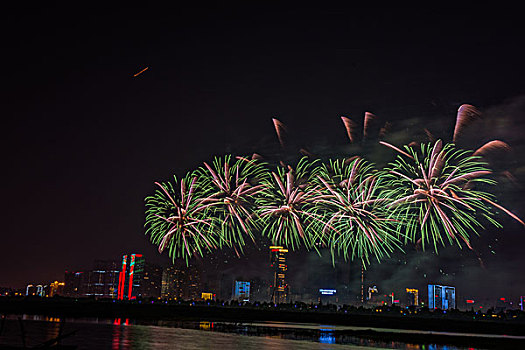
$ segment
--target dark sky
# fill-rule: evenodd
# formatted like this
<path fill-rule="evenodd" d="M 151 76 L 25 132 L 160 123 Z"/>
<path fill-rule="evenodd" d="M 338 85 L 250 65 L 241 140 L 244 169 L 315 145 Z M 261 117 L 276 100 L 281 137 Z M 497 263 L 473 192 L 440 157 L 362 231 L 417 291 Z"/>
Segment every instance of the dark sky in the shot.
<path fill-rule="evenodd" d="M 273 153 L 277 146 L 271 118 L 276 116 L 286 124 L 299 143 L 320 154 L 336 154 L 345 150 L 346 136 L 339 115 L 360 117 L 368 110 L 392 122 L 392 142 L 411 142 L 411 134 L 429 126 L 435 134 L 450 140 L 457 108 L 463 103 L 470 103 L 485 111 L 488 125 L 479 136 L 480 141 L 501 137 L 516 150 L 509 162 L 518 180 L 525 180 L 524 162 L 520 159 L 525 126 L 523 22 L 518 10 L 493 8 L 413 9 L 335 8 L 301 8 L 276 6 L 150 8 L 147 4 L 139 8 L 14 8 L 3 10 L 2 23 L 2 171 L 0 286 L 21 286 L 27 283 L 61 279 L 64 270 L 89 268 L 94 259 L 117 259 L 123 252 L 140 251 L 156 261 L 163 261 L 144 235 L 143 198 L 153 190 L 153 182 L 185 173 L 215 155 L 230 153 Z M 485 248 L 496 236 L 501 238 L 486 270 L 474 266 L 477 282 L 506 275 L 498 284 L 513 283 L 513 293 L 525 292 L 525 280 L 514 275 L 511 268 L 525 264 L 523 253 L 525 230 L 504 217 L 505 229 L 474 242 Z M 502 203 L 524 218 L 523 183 L 502 190 Z M 146 67 L 150 69 L 134 79 L 133 74 Z M 461 262 L 470 265 L 472 256 Z M 433 261 L 432 269 L 442 261 Z"/>

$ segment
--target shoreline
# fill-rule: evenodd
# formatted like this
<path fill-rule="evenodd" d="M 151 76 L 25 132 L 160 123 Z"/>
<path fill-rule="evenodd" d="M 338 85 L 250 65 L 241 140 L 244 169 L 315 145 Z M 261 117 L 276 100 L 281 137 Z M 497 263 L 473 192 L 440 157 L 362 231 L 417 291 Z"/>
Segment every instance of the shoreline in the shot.
<path fill-rule="evenodd" d="M 145 302 L 119 302 L 112 300 L 77 299 L 61 298 L 39 299 L 25 298 L 0 298 L 0 314 L 23 315 L 21 314 L 76 318 L 89 317 L 97 317 L 109 319 L 126 318 L 143 321 L 209 321 L 231 323 L 259 324 L 266 322 L 283 322 L 289 324 L 332 325 L 335 332 L 359 331 L 362 327 L 391 330 L 395 333 L 404 330 L 425 332 L 460 333 L 488 335 L 525 336 L 525 318 L 523 312 L 519 317 L 508 319 L 488 319 L 479 317 L 475 319 L 467 312 L 450 312 L 446 314 L 423 313 L 417 314 L 386 313 L 382 314 L 373 313 L 369 310 L 350 310 L 346 312 L 323 310 L 296 310 L 288 305 L 275 307 L 225 306 L 221 304 L 214 304 L 187 302 L 181 303 Z M 357 327 L 360 329 L 345 329 L 341 327 Z"/>

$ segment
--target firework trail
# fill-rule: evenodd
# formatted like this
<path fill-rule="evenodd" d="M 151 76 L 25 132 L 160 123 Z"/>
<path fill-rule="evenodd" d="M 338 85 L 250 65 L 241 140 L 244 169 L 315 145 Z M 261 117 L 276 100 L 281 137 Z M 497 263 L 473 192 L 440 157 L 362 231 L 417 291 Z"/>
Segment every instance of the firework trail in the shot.
<path fill-rule="evenodd" d="M 300 160 L 295 169 L 289 166 L 279 166 L 276 172 L 272 172 L 270 176 L 264 179 L 264 187 L 257 211 L 263 226 L 263 235 L 270 238 L 273 243 L 295 249 L 303 245 L 308 249 L 313 247 L 313 233 L 308 227 L 308 220 L 314 216 L 308 212 L 311 208 L 310 195 L 310 184 L 319 171 L 318 161 L 311 162 L 305 157 Z"/>
<path fill-rule="evenodd" d="M 213 230 L 219 233 L 220 242 L 234 248 L 239 255 L 238 247 L 242 253 L 242 247 L 246 244 L 245 236 L 254 241 L 253 231 L 256 227 L 255 213 L 257 198 L 263 189 L 262 180 L 269 175 L 264 166 L 259 162 L 242 157 L 238 157 L 234 160 L 228 155 L 222 158 L 215 157 L 211 165 L 204 163 L 204 167 L 199 168 L 196 172 L 203 196 L 198 202 L 215 218 Z"/>
<path fill-rule="evenodd" d="M 481 114 L 479 110 L 475 107 L 467 104 L 464 104 L 459 107 L 456 119 L 456 123 L 453 135 L 453 143 L 457 143 L 458 139 L 464 132 L 464 128 L 473 122 L 473 121 L 481 119 Z"/>
<path fill-rule="evenodd" d="M 280 144 L 283 150 L 285 148 L 285 144 L 284 140 L 286 133 L 287 129 L 285 125 L 282 122 L 275 118 L 272 118 L 272 119 L 277 136 Z"/>
<path fill-rule="evenodd" d="M 137 73 L 133 75 L 133 77 L 137 77 L 138 76 L 150 68 L 148 67 L 147 67 L 143 69 Z"/>
<path fill-rule="evenodd" d="M 208 251 L 218 247 L 217 236 L 212 229 L 215 218 L 207 216 L 205 206 L 199 203 L 200 190 L 195 176 L 189 174 L 179 182 L 175 176 L 173 182 L 161 183 L 155 182 L 158 188 L 152 196 L 146 197 L 146 235 L 150 235 L 151 242 L 157 245 L 160 254 L 167 248 L 170 257 L 174 260 L 178 258 L 183 258 L 187 262 L 194 255 L 203 255 L 203 251 Z"/>
<path fill-rule="evenodd" d="M 343 160 L 330 161 L 322 165 L 320 173 L 315 180 L 317 186 L 313 191 L 312 202 L 316 205 L 311 213 L 317 215 L 316 220 L 312 220 L 312 225 L 317 233 L 316 240 L 330 248 L 333 260 L 335 254 L 341 255 L 346 259 L 360 259 L 364 265 L 370 264 L 370 255 L 374 256 L 378 261 L 385 256 L 389 256 L 395 247 L 399 248 L 399 242 L 396 237 L 395 230 L 399 223 L 386 208 L 387 199 L 381 196 L 384 189 L 383 173 L 375 170 L 372 165 L 359 158 L 348 163 Z"/>
<path fill-rule="evenodd" d="M 351 144 L 353 144 L 356 140 L 357 139 L 356 134 L 357 124 L 349 118 L 347 117 L 342 116 L 341 118 L 344 124 L 349 139 Z"/>
<path fill-rule="evenodd" d="M 374 124 L 374 120 L 378 119 L 377 118 L 376 115 L 373 114 L 369 112 L 365 112 L 363 130 L 363 140 L 366 140 L 369 136 L 369 135 L 372 130 L 372 125 Z"/>

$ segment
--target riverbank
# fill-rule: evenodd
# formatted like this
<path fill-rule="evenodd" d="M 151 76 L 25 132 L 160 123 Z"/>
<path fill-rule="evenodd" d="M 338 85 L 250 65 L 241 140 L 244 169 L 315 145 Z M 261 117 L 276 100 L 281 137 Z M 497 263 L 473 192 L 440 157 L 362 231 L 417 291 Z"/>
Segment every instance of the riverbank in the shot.
<path fill-rule="evenodd" d="M 230 322 L 237 323 L 276 322 L 322 324 L 407 330 L 525 336 L 525 314 L 521 312 L 502 316 L 498 315 L 463 312 L 454 310 L 446 313 L 423 310 L 410 310 L 390 307 L 379 310 L 375 309 L 320 307 L 307 307 L 303 305 L 285 304 L 276 306 L 272 304 L 256 305 L 231 305 L 219 303 L 177 302 L 168 303 L 157 301 L 138 301 L 128 302 L 124 301 L 63 298 L 9 298 L 1 297 L 0 302 L 0 314 L 22 314 L 45 315 L 53 317 L 76 317 L 125 318 L 145 321 L 174 320 Z"/>

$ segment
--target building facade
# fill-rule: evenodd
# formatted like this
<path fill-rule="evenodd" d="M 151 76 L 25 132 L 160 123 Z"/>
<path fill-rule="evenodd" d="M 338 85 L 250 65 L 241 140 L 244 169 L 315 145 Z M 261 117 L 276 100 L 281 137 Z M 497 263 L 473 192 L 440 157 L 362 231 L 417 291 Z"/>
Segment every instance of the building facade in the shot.
<path fill-rule="evenodd" d="M 144 298 L 160 298 L 162 285 L 162 268 L 156 265 L 147 263 L 142 254 L 131 253 L 133 254 L 129 254 L 123 255 L 121 268 L 119 275 L 117 289 L 117 300 L 132 300 Z"/>
<path fill-rule="evenodd" d="M 286 303 L 288 301 L 289 287 L 285 281 L 285 277 L 287 269 L 286 260 L 286 253 L 289 251 L 281 246 L 270 246 L 270 266 L 272 270 L 273 279 L 270 287 L 271 297 L 272 302 L 276 304 L 282 303 Z"/>
<path fill-rule="evenodd" d="M 455 297 L 455 287 L 448 286 L 434 285 L 428 285 L 428 307 L 431 309 L 440 309 L 445 310 L 452 309 L 456 308 Z"/>
<path fill-rule="evenodd" d="M 244 302 L 246 302 L 250 301 L 250 282 L 244 281 L 235 281 L 232 295 L 232 299 Z"/>

